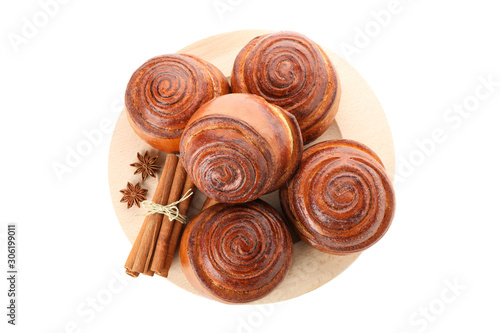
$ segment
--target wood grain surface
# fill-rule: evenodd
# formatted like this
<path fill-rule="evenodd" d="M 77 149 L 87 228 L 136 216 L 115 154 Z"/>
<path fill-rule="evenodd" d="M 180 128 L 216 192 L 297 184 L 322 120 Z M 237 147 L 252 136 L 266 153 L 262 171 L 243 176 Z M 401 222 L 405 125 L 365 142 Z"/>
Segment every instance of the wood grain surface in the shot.
<path fill-rule="evenodd" d="M 372 148 L 383 162 L 392 181 L 395 171 L 394 147 L 391 132 L 383 110 L 376 96 L 361 75 L 349 64 L 339 56 L 323 47 L 336 68 L 342 88 L 342 94 L 338 113 L 332 126 L 320 137 L 311 144 L 327 140 L 344 138 L 358 141 Z M 132 244 L 140 229 L 143 219 L 143 211 L 137 208 L 126 209 L 126 205 L 119 202 L 121 197 L 119 191 L 129 181 L 134 183 L 140 181 L 140 177 L 133 175 L 134 168 L 128 165 L 135 161 L 137 152 L 144 153 L 147 149 L 154 155 L 159 154 L 158 165 L 163 165 L 165 154 L 151 147 L 140 139 L 128 124 L 125 109 L 118 119 L 113 135 L 109 154 L 108 175 L 112 202 L 120 224 L 127 238 Z M 359 253 L 342 256 L 331 255 L 319 251 L 302 241 L 294 243 L 294 250 L 292 267 L 283 282 L 272 292 L 263 298 L 250 304 L 263 304 L 287 300 L 307 293 L 325 284 L 340 274 L 355 261 Z M 184 48 L 178 52 L 196 55 L 216 66 L 229 78 L 236 55 L 252 38 L 271 31 L 259 30 L 244 30 L 225 33 L 201 40 Z M 168 281 L 192 293 L 198 294 L 186 279 L 181 269 L 178 255 L 176 255 L 169 273 Z M 196 191 L 188 217 L 196 215 L 202 208 L 206 196 Z M 261 197 L 282 214 L 277 191 Z M 151 199 L 158 180 L 150 177 L 142 185 L 149 190 L 147 199 Z M 124 253 L 124 262 L 128 254 Z"/>

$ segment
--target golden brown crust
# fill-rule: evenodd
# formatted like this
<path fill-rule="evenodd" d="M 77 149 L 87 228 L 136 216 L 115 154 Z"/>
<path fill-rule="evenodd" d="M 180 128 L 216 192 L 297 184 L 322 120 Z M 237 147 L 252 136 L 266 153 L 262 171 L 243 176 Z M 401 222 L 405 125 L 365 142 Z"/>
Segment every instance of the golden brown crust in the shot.
<path fill-rule="evenodd" d="M 180 152 L 184 165 L 199 190 L 220 202 L 242 203 L 254 200 L 266 193 L 276 190 L 292 177 L 299 165 L 303 147 L 299 127 L 294 117 L 282 109 L 267 103 L 264 99 L 254 95 L 244 94 L 230 94 L 215 99 L 207 103 L 192 116 L 181 139 Z"/>
<path fill-rule="evenodd" d="M 293 245 L 290 233 L 278 213 L 270 206 L 262 201 L 258 200 L 250 203 L 237 205 L 223 204 L 217 204 L 203 211 L 192 220 L 188 225 L 182 236 L 179 253 L 182 268 L 186 276 L 195 289 L 207 297 L 226 303 L 241 303 L 253 301 L 262 298 L 273 290 L 284 278 L 291 265 Z"/>
<path fill-rule="evenodd" d="M 166 152 L 178 152 L 180 139 L 185 126 L 196 110 L 211 99 L 230 92 L 229 85 L 221 71 L 211 64 L 195 56 L 183 54 L 172 54 L 155 57 L 149 60 L 138 69 L 132 76 L 128 84 L 125 97 L 127 115 L 131 126 L 138 136 L 152 146 Z"/>
<path fill-rule="evenodd" d="M 336 72 L 329 58 L 319 46 L 307 37 L 294 32 L 285 31 L 260 36 L 253 39 L 242 49 L 236 58 L 233 68 L 231 80 L 232 90 L 236 92 L 256 94 L 264 98 L 269 102 L 283 108 L 291 113 L 296 117 L 302 132 L 304 143 L 308 143 L 319 137 L 331 125 L 338 110 L 341 92 L 340 85 Z"/>
<path fill-rule="evenodd" d="M 332 140 L 319 143 L 308 148 L 304 152 L 301 165 L 295 176 L 280 191 L 281 205 L 293 228 L 303 240 L 322 251 L 334 254 L 346 254 L 362 251 L 377 242 L 387 231 L 394 216 L 395 198 L 393 187 L 379 158 L 372 150 L 360 143 L 349 140 Z"/>

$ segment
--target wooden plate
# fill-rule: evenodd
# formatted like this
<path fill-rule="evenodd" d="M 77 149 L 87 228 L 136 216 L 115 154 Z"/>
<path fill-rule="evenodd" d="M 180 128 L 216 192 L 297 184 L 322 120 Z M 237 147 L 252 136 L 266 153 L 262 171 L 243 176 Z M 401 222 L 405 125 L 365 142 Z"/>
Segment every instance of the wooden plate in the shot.
<path fill-rule="evenodd" d="M 392 181 L 394 176 L 395 162 L 393 141 L 387 120 L 380 104 L 370 87 L 356 70 L 338 55 L 326 49 L 325 50 L 332 60 L 341 81 L 342 92 L 339 110 L 335 121 L 327 132 L 314 142 L 340 138 L 357 140 L 367 145 L 375 151 L 382 160 Z M 165 154 L 154 149 L 138 138 L 129 126 L 125 112 L 122 111 L 113 134 L 109 155 L 109 184 L 113 205 L 119 221 L 127 237 L 131 243 L 135 240 L 144 219 L 142 210 L 137 208 L 126 209 L 126 205 L 119 202 L 121 197 L 119 190 L 125 188 L 127 182 L 135 183 L 140 181 L 140 175 L 133 175 L 134 168 L 128 166 L 135 161 L 137 152 L 144 153 L 147 149 L 154 155 L 159 155 L 158 165 L 163 165 Z M 302 295 L 319 287 L 336 277 L 355 261 L 359 254 L 336 256 L 323 253 L 309 246 L 304 241 L 299 241 L 294 244 L 293 264 L 285 280 L 270 295 L 252 304 L 262 304 L 283 301 Z M 218 67 L 229 78 L 235 57 L 242 47 L 253 38 L 269 31 L 257 30 L 245 30 L 226 33 L 207 38 L 183 48 L 179 53 L 188 53 L 201 57 Z M 192 293 L 198 294 L 185 278 L 177 255 L 170 270 L 168 280 L 178 286 Z M 188 217 L 197 214 L 200 210 L 206 197 L 198 191 L 193 199 Z M 263 199 L 281 212 L 277 192 L 265 195 Z M 152 198 L 158 180 L 150 177 L 144 182 L 143 187 L 149 189 L 148 199 Z M 123 253 L 123 261 L 127 258 L 127 253 Z"/>

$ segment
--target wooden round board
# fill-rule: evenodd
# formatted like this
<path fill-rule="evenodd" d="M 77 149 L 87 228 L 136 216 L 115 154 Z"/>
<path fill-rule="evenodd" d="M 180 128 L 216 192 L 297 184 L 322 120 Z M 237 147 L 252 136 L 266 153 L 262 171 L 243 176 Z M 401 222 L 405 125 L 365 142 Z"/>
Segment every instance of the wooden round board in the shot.
<path fill-rule="evenodd" d="M 387 120 L 380 104 L 370 87 L 356 70 L 338 55 L 326 49 L 337 71 L 343 89 L 337 118 L 328 131 L 313 143 L 331 139 L 347 138 L 364 143 L 374 150 L 382 160 L 392 181 L 395 173 L 395 161 L 393 141 Z M 166 154 L 153 148 L 141 140 L 130 127 L 124 110 L 119 117 L 112 138 L 109 155 L 109 184 L 113 205 L 119 221 L 129 241 L 133 243 L 142 224 L 144 211 L 136 207 L 127 210 L 125 203 L 120 203 L 121 194 L 119 190 L 125 188 L 127 182 L 135 183 L 140 181 L 140 175 L 133 175 L 135 168 L 128 166 L 135 161 L 137 152 L 145 153 L 148 149 L 153 156 L 159 155 L 157 165 L 162 165 Z M 269 295 L 250 304 L 263 304 L 287 300 L 302 295 L 319 287 L 336 277 L 355 261 L 359 254 L 340 256 L 331 255 L 318 251 L 301 240 L 294 244 L 293 264 L 284 281 Z M 197 55 L 215 65 L 229 78 L 235 57 L 243 46 L 253 38 L 271 31 L 255 30 L 246 30 L 226 33 L 206 38 L 184 48 L 178 52 Z M 168 280 L 191 293 L 198 294 L 185 278 L 177 254 L 169 273 Z M 188 217 L 192 217 L 200 211 L 205 199 L 204 195 L 197 191 L 193 199 Z M 151 199 L 155 190 L 158 179 L 149 177 L 142 186 L 149 190 L 147 199 Z M 277 192 L 261 197 L 281 213 Z M 124 262 L 128 254 L 124 254 Z M 156 174 L 161 175 L 161 170 Z"/>

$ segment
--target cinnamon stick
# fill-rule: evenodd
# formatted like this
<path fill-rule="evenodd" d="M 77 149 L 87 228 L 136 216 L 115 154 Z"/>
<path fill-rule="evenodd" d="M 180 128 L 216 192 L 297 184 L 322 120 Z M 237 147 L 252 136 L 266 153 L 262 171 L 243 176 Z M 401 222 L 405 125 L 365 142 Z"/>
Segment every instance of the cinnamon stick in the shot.
<path fill-rule="evenodd" d="M 134 278 L 138 277 L 139 275 L 139 273 L 131 271 L 132 270 L 126 269 L 126 274 Z"/>
<path fill-rule="evenodd" d="M 174 255 L 176 251 L 179 238 L 183 225 L 183 224 L 175 219 L 167 250 L 166 260 L 162 269 L 159 275 L 166 277 L 168 276 L 168 272 L 172 263 Z M 186 215 L 188 211 L 191 202 L 194 195 L 192 195 L 178 205 L 179 214 Z M 194 191 L 195 186 L 191 178 L 188 175 L 182 191 L 183 195 L 184 194 L 191 190 Z"/>
<path fill-rule="evenodd" d="M 133 277 L 137 277 L 140 273 L 151 276 L 155 273 L 163 277 L 167 277 L 177 246 L 183 226 L 178 220 L 170 221 L 169 216 L 156 213 L 146 217 L 125 264 L 126 273 Z M 186 193 L 190 190 L 194 190 L 194 184 L 191 178 L 187 174 L 182 164 L 182 162 L 175 154 L 169 154 L 166 159 L 162 174 L 157 187 L 152 201 L 160 205 L 167 205 L 177 201 Z M 181 215 L 186 215 L 190 205 L 193 196 L 190 196 L 179 204 L 178 208 Z M 217 203 L 214 199 L 207 198 L 202 209 L 203 210 Z"/>
<path fill-rule="evenodd" d="M 166 277 L 163 273 L 163 267 L 164 267 L 168 249 L 168 245 L 173 228 L 174 221 L 170 221 L 169 216 L 163 215 L 161 226 L 156 244 L 154 256 L 152 257 L 151 270 L 157 274 Z M 187 174 L 181 160 L 179 160 L 176 167 L 175 174 L 167 204 L 167 205 L 179 200 L 184 193 L 183 190 Z"/>
<path fill-rule="evenodd" d="M 144 231 L 141 237 L 136 239 L 136 241 L 129 257 L 133 257 L 135 250 L 136 252 L 132 267 L 127 269 L 130 271 L 136 273 L 144 273 L 151 276 L 148 259 L 152 256 L 154 250 L 154 246 L 160 228 L 163 215 L 156 213 L 158 214 L 147 215 L 143 223 Z M 168 154 L 166 158 L 162 173 L 153 197 L 153 202 L 164 206 L 170 194 L 175 172 L 175 167 L 179 159 L 175 154 Z M 128 259 L 126 263 L 130 263 L 133 259 Z"/>
<path fill-rule="evenodd" d="M 129 274 L 129 272 L 133 272 L 133 268 L 134 264 L 144 232 L 146 228 L 146 223 L 143 223 L 131 250 L 124 266 L 126 269 L 126 273 L 132 276 L 136 274 Z"/>

